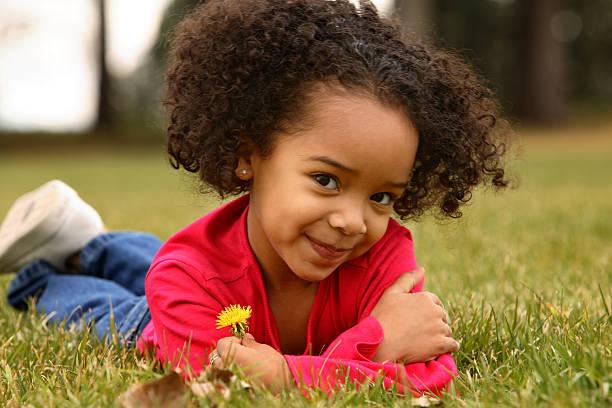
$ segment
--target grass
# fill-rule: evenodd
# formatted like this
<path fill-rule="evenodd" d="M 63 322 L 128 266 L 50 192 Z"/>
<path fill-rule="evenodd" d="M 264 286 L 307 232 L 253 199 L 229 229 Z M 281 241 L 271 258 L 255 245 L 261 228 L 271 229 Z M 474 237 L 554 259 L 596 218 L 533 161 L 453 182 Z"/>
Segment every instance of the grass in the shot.
<path fill-rule="evenodd" d="M 520 188 L 502 193 L 478 192 L 462 220 L 438 222 L 430 218 L 411 224 L 419 263 L 428 269 L 427 289 L 440 295 L 452 314 L 454 334 L 463 346 L 456 356 L 460 374 L 455 385 L 462 396 L 447 395 L 443 404 L 450 407 L 525 406 L 612 406 L 612 261 L 612 125 L 548 131 L 522 131 L 523 155 L 514 163 L 514 171 L 521 179 Z M 5 214 L 15 197 L 51 178 L 61 178 L 76 188 L 103 216 L 110 228 L 144 230 L 165 237 L 220 204 L 214 198 L 193 193 L 193 182 L 166 166 L 162 147 L 101 147 L 96 148 L 18 149 L 0 153 L 0 214 Z M 44 324 L 46 319 L 32 312 L 18 313 L 7 306 L 0 308 L 0 406 L 115 406 L 117 396 L 132 385 L 163 375 L 129 350 L 122 350 L 113 345 L 105 346 L 87 335 Z M 277 397 L 260 390 L 254 393 L 236 392 L 228 403 L 218 400 L 221 405 L 234 406 L 355 406 L 360 405 L 411 406 L 411 402 L 381 391 L 380 385 L 358 391 L 349 388 L 331 397 L 316 394 L 307 399 L 295 391 Z M 4 297 L 11 276 L 1 276 L 0 295 Z"/>

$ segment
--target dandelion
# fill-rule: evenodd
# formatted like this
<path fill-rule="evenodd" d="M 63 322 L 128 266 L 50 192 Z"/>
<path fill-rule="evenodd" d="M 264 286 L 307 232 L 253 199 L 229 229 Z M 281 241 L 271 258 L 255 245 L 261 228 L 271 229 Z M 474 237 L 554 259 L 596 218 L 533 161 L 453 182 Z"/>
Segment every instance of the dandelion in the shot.
<path fill-rule="evenodd" d="M 249 328 L 247 320 L 251 317 L 252 310 L 250 306 L 230 305 L 217 315 L 216 328 L 219 329 L 224 327 L 231 326 L 230 330 L 231 334 L 241 339 L 244 337 Z"/>

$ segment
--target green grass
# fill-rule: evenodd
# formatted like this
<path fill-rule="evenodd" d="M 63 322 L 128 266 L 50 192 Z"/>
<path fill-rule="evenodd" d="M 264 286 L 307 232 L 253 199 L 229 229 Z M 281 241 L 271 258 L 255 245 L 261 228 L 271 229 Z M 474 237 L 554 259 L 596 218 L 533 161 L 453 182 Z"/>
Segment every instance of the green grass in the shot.
<path fill-rule="evenodd" d="M 444 406 L 612 406 L 612 263 L 612 127 L 523 133 L 523 155 L 514 163 L 514 170 L 521 180 L 520 188 L 502 193 L 478 192 L 461 220 L 439 222 L 429 218 L 411 224 L 418 260 L 428 271 L 426 289 L 439 294 L 452 314 L 454 334 L 463 346 L 456 356 L 460 374 L 456 386 L 462 397 L 446 396 Z M 146 230 L 164 238 L 219 204 L 215 198 L 194 194 L 193 181 L 173 171 L 165 161 L 162 147 L 123 147 L 37 149 L 0 152 L 0 215 L 5 213 L 15 197 L 51 178 L 61 178 L 76 188 L 103 216 L 110 229 Z M 84 334 L 49 326 L 42 317 L 32 313 L 19 313 L 6 306 L 0 308 L 0 406 L 114 406 L 117 396 L 133 384 L 162 376 L 132 351 L 104 345 Z M 330 398 L 317 394 L 308 399 L 293 391 L 277 398 L 264 391 L 234 393 L 228 406 L 328 406 L 362 405 L 411 406 L 410 402 L 386 393 L 378 385 L 358 392 L 349 388 Z M 0 295 L 4 297 L 11 276 L 1 276 Z"/>

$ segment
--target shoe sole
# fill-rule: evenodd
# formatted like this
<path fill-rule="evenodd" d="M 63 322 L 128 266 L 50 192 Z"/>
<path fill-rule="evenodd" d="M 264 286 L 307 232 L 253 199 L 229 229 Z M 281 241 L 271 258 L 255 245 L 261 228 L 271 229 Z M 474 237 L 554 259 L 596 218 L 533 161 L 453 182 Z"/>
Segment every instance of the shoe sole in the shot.
<path fill-rule="evenodd" d="M 78 194 L 74 190 L 59 180 L 53 180 L 30 192 L 25 194 L 15 201 L 0 228 L 0 273 L 7 273 L 15 271 L 30 261 L 36 259 L 36 251 L 50 241 L 57 234 L 69 213 L 69 209 L 64 204 Z"/>

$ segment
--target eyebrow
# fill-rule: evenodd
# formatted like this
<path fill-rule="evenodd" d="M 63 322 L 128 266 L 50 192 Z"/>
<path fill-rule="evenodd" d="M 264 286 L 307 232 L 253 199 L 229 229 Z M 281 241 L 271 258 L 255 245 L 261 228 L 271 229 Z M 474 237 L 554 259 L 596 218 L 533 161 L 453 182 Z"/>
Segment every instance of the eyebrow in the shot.
<path fill-rule="evenodd" d="M 337 161 L 326 156 L 312 156 L 307 159 L 308 160 L 319 161 L 327 164 L 342 170 L 345 171 L 352 173 L 356 173 L 357 171 L 346 166 L 342 164 Z"/>
<path fill-rule="evenodd" d="M 352 169 L 333 159 L 329 157 L 325 156 L 310 156 L 307 160 L 317 161 L 322 162 L 329 165 L 339 169 L 345 171 L 352 173 L 357 173 L 358 170 Z M 389 182 L 388 185 L 398 188 L 403 190 L 407 188 L 410 182 Z"/>
<path fill-rule="evenodd" d="M 388 184 L 390 185 L 397 188 L 404 190 L 408 187 L 409 183 L 410 182 L 402 182 L 400 183 L 392 182 Z"/>

